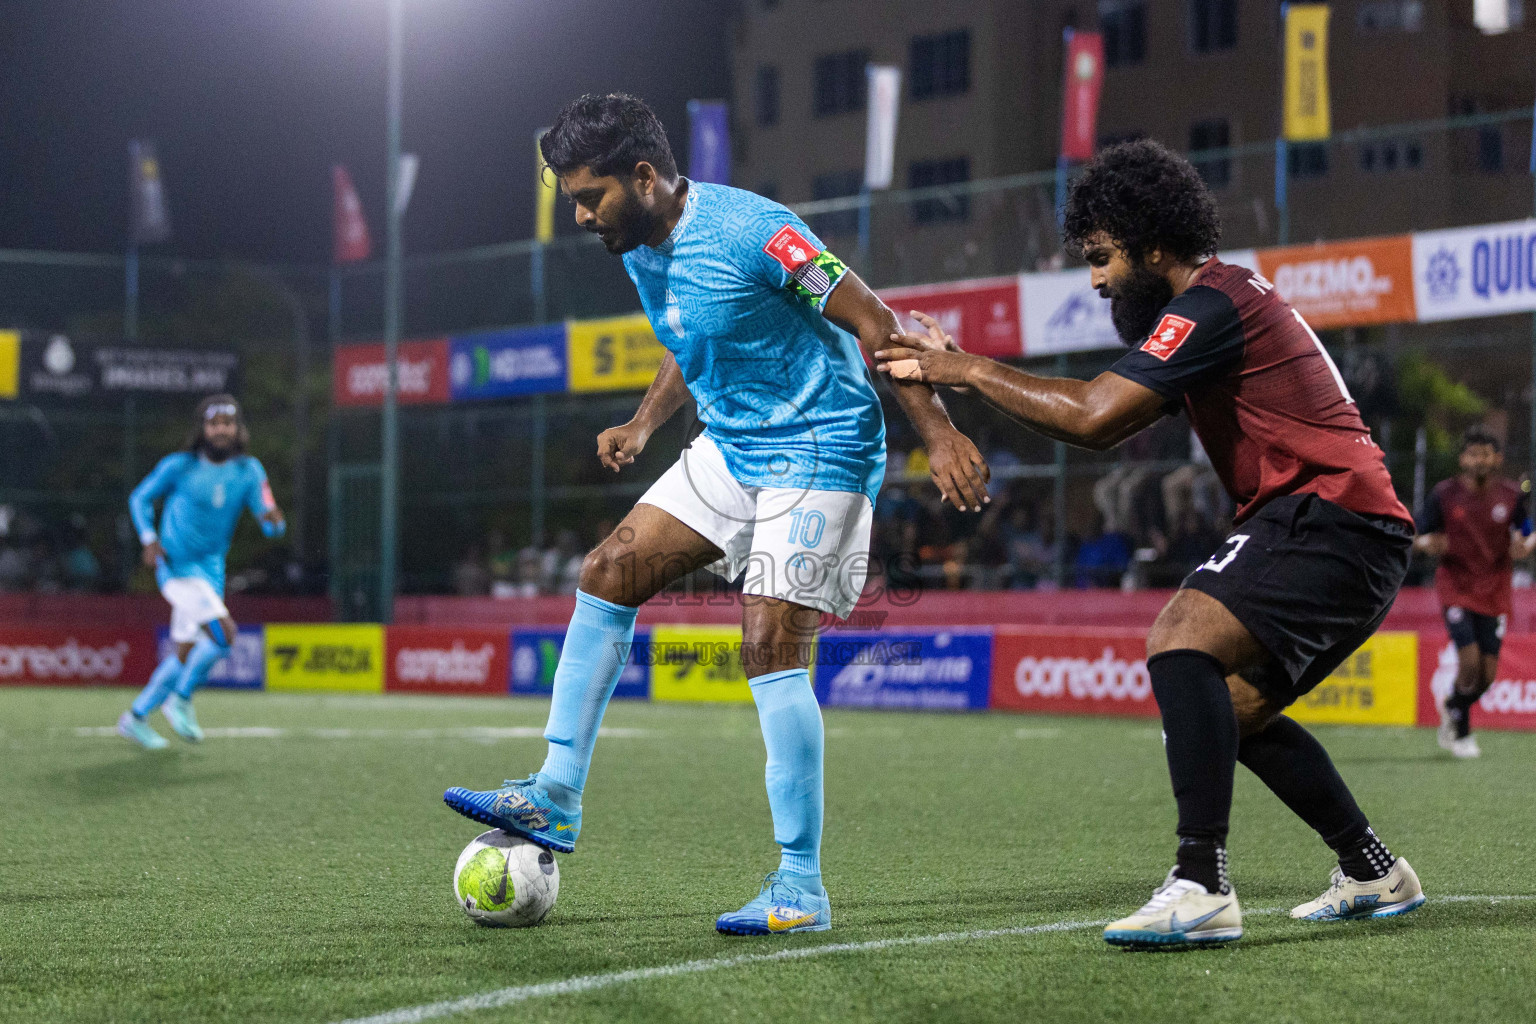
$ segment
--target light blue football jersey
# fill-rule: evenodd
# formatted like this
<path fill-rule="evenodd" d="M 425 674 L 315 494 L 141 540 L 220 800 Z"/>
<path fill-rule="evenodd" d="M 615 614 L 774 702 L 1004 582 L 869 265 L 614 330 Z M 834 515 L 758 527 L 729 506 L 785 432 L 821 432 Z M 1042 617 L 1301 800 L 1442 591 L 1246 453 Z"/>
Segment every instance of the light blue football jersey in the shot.
<path fill-rule="evenodd" d="M 238 455 L 219 463 L 185 451 L 165 456 L 129 496 L 133 522 L 140 535 L 155 532 L 165 553 L 157 568 L 157 581 L 162 584 L 168 579 L 195 576 L 208 581 L 222 596 L 225 582 L 225 561 L 233 533 L 243 508 L 258 518 L 274 506 L 263 465 L 254 456 Z M 163 506 L 156 529 L 154 502 L 162 498 Z"/>
<path fill-rule="evenodd" d="M 674 356 L 708 433 L 737 481 L 750 486 L 862 492 L 874 502 L 885 470 L 884 417 L 856 339 L 824 318 L 821 310 L 847 269 L 796 215 L 783 206 L 746 191 L 708 183 L 689 182 L 683 214 L 666 240 L 659 247 L 639 246 L 622 257 L 659 340 Z"/>

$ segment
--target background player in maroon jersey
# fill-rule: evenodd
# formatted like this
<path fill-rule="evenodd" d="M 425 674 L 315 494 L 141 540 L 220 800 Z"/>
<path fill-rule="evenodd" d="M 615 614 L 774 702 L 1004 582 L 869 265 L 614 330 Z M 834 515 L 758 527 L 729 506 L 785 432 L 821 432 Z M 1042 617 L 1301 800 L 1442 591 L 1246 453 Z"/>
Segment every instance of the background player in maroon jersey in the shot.
<path fill-rule="evenodd" d="M 1179 819 L 1176 865 L 1145 907 L 1106 929 L 1105 940 L 1118 945 L 1159 946 L 1229 941 L 1241 936 L 1241 915 L 1226 873 L 1226 841 L 1236 762 L 1241 761 L 1331 845 L 1340 863 L 1324 895 L 1293 910 L 1293 916 L 1314 919 L 1395 915 L 1425 901 L 1413 869 L 1382 846 L 1320 743 L 1281 711 L 1315 686 L 1374 632 L 1390 608 L 1406 572 L 1414 526 L 1340 376 L 1312 330 L 1261 275 L 1214 259 L 1220 230 L 1213 199 L 1193 166 L 1159 144 L 1145 140 L 1109 147 L 1084 169 L 1070 191 L 1064 223 L 1067 242 L 1088 260 L 1094 285 L 1110 302 L 1115 326 L 1132 351 L 1093 381 L 1037 377 L 985 358 L 946 350 L 947 337 L 930 319 L 927 335 L 892 335 L 896 346 L 876 353 L 878 368 L 897 377 L 972 389 L 995 407 L 1044 435 L 1088 448 L 1107 449 L 1163 416 L 1184 410 L 1238 508 L 1235 530 L 1165 606 L 1148 637 L 1148 670 L 1160 710 Z"/>
<path fill-rule="evenodd" d="M 1519 484 L 1499 476 L 1503 461 L 1498 438 L 1475 426 L 1464 435 L 1460 457 L 1461 474 L 1438 484 L 1426 500 L 1414 549 L 1439 557 L 1435 581 L 1448 631 L 1458 650 L 1458 671 L 1453 689 L 1441 701 L 1440 745 L 1460 758 L 1480 757 L 1480 747 L 1470 732 L 1470 709 L 1495 680 L 1502 638 L 1511 604 L 1512 560 L 1528 557 L 1536 547 L 1529 516 L 1528 497 Z"/>

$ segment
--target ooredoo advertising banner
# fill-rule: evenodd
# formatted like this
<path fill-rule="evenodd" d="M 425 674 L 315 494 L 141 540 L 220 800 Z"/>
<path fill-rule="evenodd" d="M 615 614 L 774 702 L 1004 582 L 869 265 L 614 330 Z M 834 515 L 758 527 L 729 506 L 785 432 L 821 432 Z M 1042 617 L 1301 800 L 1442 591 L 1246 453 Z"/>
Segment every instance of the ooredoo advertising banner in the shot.
<path fill-rule="evenodd" d="M 31 685 L 144 685 L 158 662 L 153 630 L 145 628 L 121 628 L 0 627 L 0 684 Z"/>
<path fill-rule="evenodd" d="M 202 685 L 206 687 L 237 689 L 261 689 L 264 682 L 264 632 L 261 626 L 238 625 L 236 639 L 228 655 L 214 663 Z M 162 626 L 156 630 L 157 660 L 172 654 L 175 646 L 169 636 L 169 628 Z"/>
<path fill-rule="evenodd" d="M 1496 681 L 1472 708 L 1472 728 L 1478 729 L 1536 730 L 1536 635 L 1510 635 L 1504 637 Z M 1438 702 L 1449 694 L 1454 684 L 1457 668 L 1457 650 L 1445 635 L 1425 632 L 1421 637 L 1418 721 L 1420 725 L 1437 725 L 1439 721 Z"/>
<path fill-rule="evenodd" d="M 552 628 L 515 628 L 511 634 L 512 659 L 510 691 L 515 695 L 548 697 L 552 694 L 554 677 L 564 643 L 565 629 Z M 646 699 L 650 696 L 651 660 L 649 630 L 636 630 L 632 646 L 613 696 L 619 699 Z"/>
<path fill-rule="evenodd" d="M 385 691 L 465 695 L 506 695 L 509 684 L 509 633 L 503 628 L 475 627 L 391 626 L 386 629 Z"/>
<path fill-rule="evenodd" d="M 924 710 L 978 710 L 987 707 L 992 648 L 990 629 L 938 631 L 830 631 L 819 637 L 813 680 L 818 701 L 826 706 L 838 706 Z"/>
<path fill-rule="evenodd" d="M 1424 322 L 1522 312 L 1536 309 L 1536 220 L 1521 221 L 1417 233 L 1412 237 L 1413 271 L 1416 286 L 1417 318 Z"/>
<path fill-rule="evenodd" d="M 1003 710 L 1078 714 L 1158 717 L 1158 712 L 1145 662 L 1145 629 L 1072 629 L 1001 626 L 995 630 L 989 706 Z"/>
<path fill-rule="evenodd" d="M 449 371 L 449 341 L 445 339 L 402 341 L 397 349 L 398 402 L 402 404 L 446 403 L 450 398 Z M 380 344 L 338 346 L 335 351 L 333 375 L 333 396 L 336 405 L 349 407 L 382 405 L 387 376 L 384 345 Z"/>
<path fill-rule="evenodd" d="M 1273 283 L 1277 291 L 1316 329 L 1412 321 L 1415 317 L 1412 236 L 1404 235 L 1258 250 L 1259 271 Z"/>
<path fill-rule="evenodd" d="M 910 311 L 917 310 L 935 318 L 964 351 L 995 358 L 1019 357 L 1024 350 L 1020 313 L 1018 277 L 1001 277 L 883 290 L 878 294 L 897 315 L 905 329 L 919 331 L 923 329 L 909 317 Z"/>

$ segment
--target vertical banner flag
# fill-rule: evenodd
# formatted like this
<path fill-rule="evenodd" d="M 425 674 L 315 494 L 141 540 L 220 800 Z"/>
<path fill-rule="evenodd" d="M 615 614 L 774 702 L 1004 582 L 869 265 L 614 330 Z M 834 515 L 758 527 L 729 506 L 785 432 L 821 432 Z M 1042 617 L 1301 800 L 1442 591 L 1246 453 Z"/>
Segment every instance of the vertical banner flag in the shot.
<path fill-rule="evenodd" d="M 134 140 L 129 143 L 131 206 L 132 221 L 130 235 L 135 244 L 163 242 L 170 237 L 170 224 L 159 164 L 154 143 L 146 140 Z"/>
<path fill-rule="evenodd" d="M 894 157 L 901 73 L 898 67 L 869 64 L 866 68 L 868 91 L 865 170 L 864 179 L 865 188 L 871 190 L 887 189 L 891 186 L 894 172 Z"/>
<path fill-rule="evenodd" d="M 689 179 L 729 186 L 731 168 L 728 105 L 723 101 L 690 100 L 687 106 L 690 123 Z"/>
<path fill-rule="evenodd" d="M 546 127 L 535 132 L 535 184 L 535 240 L 543 245 L 554 241 L 554 209 L 558 186 L 553 170 L 549 169 L 543 157 L 539 142 L 550 128 Z"/>
<path fill-rule="evenodd" d="M 356 189 L 345 166 L 338 164 L 333 166 L 333 261 L 338 264 L 358 262 L 368 259 L 371 254 L 371 238 Z"/>
<path fill-rule="evenodd" d="M 1330 8 L 1325 4 L 1290 4 L 1285 6 L 1285 70 L 1283 136 L 1287 142 L 1326 140 L 1332 135 L 1327 70 L 1327 36 Z"/>
<path fill-rule="evenodd" d="M 1093 158 L 1097 134 L 1097 116 L 1104 75 L 1103 38 L 1099 33 L 1073 31 L 1067 37 L 1063 90 L 1063 106 L 1060 155 L 1064 160 L 1085 161 Z"/>

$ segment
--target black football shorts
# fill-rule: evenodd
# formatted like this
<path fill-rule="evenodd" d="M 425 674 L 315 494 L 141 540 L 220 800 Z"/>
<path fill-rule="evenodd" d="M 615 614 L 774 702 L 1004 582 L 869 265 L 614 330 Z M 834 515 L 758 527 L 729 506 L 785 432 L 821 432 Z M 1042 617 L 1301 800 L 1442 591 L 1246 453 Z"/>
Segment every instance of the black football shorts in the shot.
<path fill-rule="evenodd" d="M 1499 657 L 1507 616 L 1491 616 L 1473 612 L 1458 606 L 1451 606 L 1444 609 L 1444 619 L 1447 630 L 1455 646 L 1459 649 L 1475 645 L 1484 656 Z"/>
<path fill-rule="evenodd" d="M 1413 528 L 1394 519 L 1362 517 L 1316 495 L 1302 494 L 1273 499 L 1237 528 L 1207 561 L 1185 578 L 1182 587 L 1204 592 L 1224 605 L 1272 656 L 1269 664 L 1242 674 L 1271 701 L 1287 706 L 1314 688 L 1375 632 L 1391 608 L 1408 569 Z"/>

